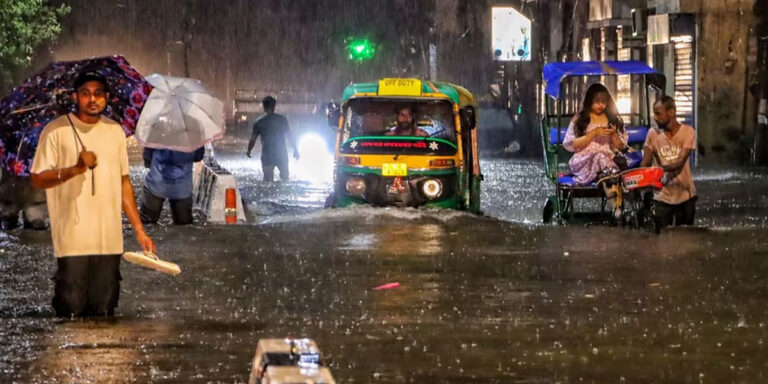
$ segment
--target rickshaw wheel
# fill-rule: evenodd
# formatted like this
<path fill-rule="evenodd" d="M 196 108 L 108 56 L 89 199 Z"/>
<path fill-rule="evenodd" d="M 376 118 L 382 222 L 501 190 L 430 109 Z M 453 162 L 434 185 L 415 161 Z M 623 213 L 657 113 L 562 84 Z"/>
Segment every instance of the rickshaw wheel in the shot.
<path fill-rule="evenodd" d="M 654 216 L 652 197 L 653 195 L 650 193 L 645 193 L 642 197 L 642 207 L 638 213 L 639 219 L 639 227 L 651 233 L 655 233 L 656 234 L 660 233 L 660 229 L 658 226 Z"/>
<path fill-rule="evenodd" d="M 554 206 L 554 202 L 550 196 L 546 201 L 543 208 L 543 223 L 547 224 L 552 222 L 552 217 L 553 219 L 555 207 Z"/>
<path fill-rule="evenodd" d="M 640 228 L 649 232 L 659 234 L 659 229 L 657 225 L 656 221 L 651 210 L 646 208 L 641 211 L 641 215 L 639 219 L 640 224 Z"/>

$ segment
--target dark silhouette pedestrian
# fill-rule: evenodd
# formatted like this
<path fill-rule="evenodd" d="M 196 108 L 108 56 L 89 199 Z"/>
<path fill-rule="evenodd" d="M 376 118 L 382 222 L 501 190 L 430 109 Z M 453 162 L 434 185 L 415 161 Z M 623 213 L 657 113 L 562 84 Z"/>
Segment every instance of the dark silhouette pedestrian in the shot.
<path fill-rule="evenodd" d="M 290 174 L 289 170 L 286 140 L 287 139 L 293 149 L 294 158 L 299 160 L 299 152 L 285 117 L 275 113 L 276 100 L 270 96 L 266 96 L 262 102 L 265 113 L 259 120 L 254 123 L 252 135 L 248 145 L 247 156 L 251 158 L 251 152 L 256 142 L 257 138 L 261 137 L 262 149 L 261 158 L 263 173 L 263 181 L 270 182 L 274 180 L 274 170 L 276 166 L 280 172 L 280 179 L 284 181 L 289 180 Z"/>

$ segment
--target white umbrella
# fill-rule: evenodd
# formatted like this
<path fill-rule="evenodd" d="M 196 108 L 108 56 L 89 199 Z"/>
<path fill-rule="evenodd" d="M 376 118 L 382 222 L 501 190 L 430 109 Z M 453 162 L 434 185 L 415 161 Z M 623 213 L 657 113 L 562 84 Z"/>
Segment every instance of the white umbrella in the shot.
<path fill-rule="evenodd" d="M 136 127 L 135 136 L 142 146 L 157 149 L 168 149 L 186 152 L 191 152 L 224 135 L 224 105 L 203 86 L 199 80 L 153 74 L 145 79 L 154 87 L 145 104 Z"/>

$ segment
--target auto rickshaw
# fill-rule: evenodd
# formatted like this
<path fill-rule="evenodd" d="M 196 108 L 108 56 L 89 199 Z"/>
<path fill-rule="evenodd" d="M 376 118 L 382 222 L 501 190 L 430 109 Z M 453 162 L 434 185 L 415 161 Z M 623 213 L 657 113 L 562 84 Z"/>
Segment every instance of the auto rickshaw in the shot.
<path fill-rule="evenodd" d="M 579 221 L 616 220 L 619 225 L 655 230 L 650 207 L 651 191 L 661 188 L 660 179 L 664 173 L 655 167 L 638 169 L 642 158 L 642 147 L 651 124 L 651 109 L 654 101 L 664 90 L 666 81 L 664 76 L 641 61 L 613 61 L 601 62 L 592 61 L 588 62 L 558 62 L 545 65 L 542 72 L 544 83 L 544 113 L 540 123 L 546 177 L 554 186 L 555 194 L 548 197 L 543 210 L 543 221 L 547 223 L 555 220 L 563 225 Z M 600 82 L 608 87 L 615 99 L 629 136 L 628 143 L 630 151 L 623 154 L 626 158 L 628 170 L 584 185 L 575 183 L 567 163 L 572 154 L 564 149 L 563 144 L 570 121 L 580 109 L 586 89 L 595 82 Z M 606 209 L 606 189 L 602 184 L 609 184 L 617 194 L 618 211 L 610 212 Z M 598 204 L 582 204 L 588 199 L 597 199 Z"/>
<path fill-rule="evenodd" d="M 386 78 L 375 82 L 349 84 L 344 90 L 340 106 L 328 105 L 328 124 L 336 129 L 334 191 L 328 199 L 327 206 L 342 207 L 359 204 L 379 206 L 437 207 L 465 210 L 480 214 L 480 186 L 482 179 L 479 161 L 476 126 L 477 103 L 473 95 L 464 88 L 450 83 L 401 78 Z M 419 136 L 404 136 L 396 134 L 397 112 L 403 108 L 410 108 L 414 114 L 413 122 L 420 132 Z"/>

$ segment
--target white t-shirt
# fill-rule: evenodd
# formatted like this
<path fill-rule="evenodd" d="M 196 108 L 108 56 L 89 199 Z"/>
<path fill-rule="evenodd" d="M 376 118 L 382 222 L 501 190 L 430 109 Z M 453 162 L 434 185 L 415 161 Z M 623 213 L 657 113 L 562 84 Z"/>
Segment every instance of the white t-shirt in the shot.
<path fill-rule="evenodd" d="M 683 124 L 672 138 L 668 138 L 662 129 L 649 129 L 643 149 L 650 151 L 654 154 L 654 164 L 663 166 L 676 161 L 681 153 L 687 149 L 692 151 L 696 149 L 695 144 L 695 130 L 690 126 Z M 674 172 L 668 172 L 670 179 L 661 190 L 655 193 L 655 200 L 672 205 L 682 204 L 697 195 L 690 166 L 690 158 L 687 158 L 682 169 Z"/>
<path fill-rule="evenodd" d="M 106 255 L 123 254 L 122 216 L 122 177 L 129 174 L 126 140 L 121 125 L 103 116 L 97 124 L 85 124 L 73 114 L 69 114 L 86 149 L 95 153 L 97 160 L 96 167 L 72 178 L 58 186 L 46 189 L 46 194 L 55 256 L 60 257 L 84 255 Z M 62 116 L 48 123 L 41 134 L 32 167 L 32 174 L 69 167 L 76 164 L 82 148 L 66 116 Z"/>

